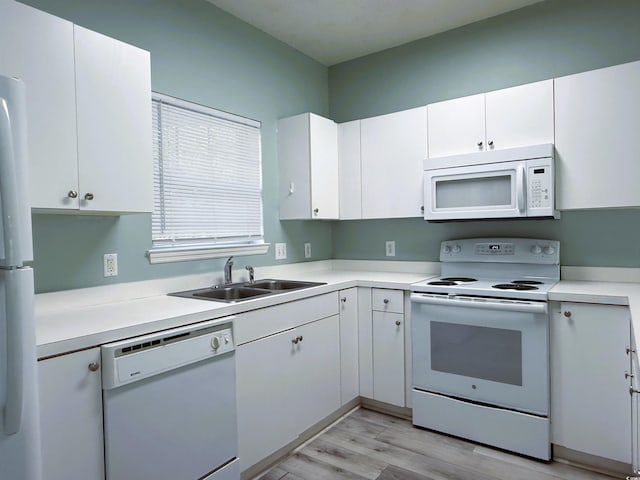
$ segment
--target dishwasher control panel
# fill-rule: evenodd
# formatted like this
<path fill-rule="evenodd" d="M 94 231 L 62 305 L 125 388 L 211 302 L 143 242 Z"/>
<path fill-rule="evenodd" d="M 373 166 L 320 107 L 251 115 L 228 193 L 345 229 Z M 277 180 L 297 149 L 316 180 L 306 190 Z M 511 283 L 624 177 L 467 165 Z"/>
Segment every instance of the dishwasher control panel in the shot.
<path fill-rule="evenodd" d="M 165 331 L 101 346 L 103 389 L 107 390 L 167 372 L 200 361 L 213 361 L 221 355 L 233 354 L 235 347 L 230 323 L 220 323 L 220 320 L 216 320 Z"/>

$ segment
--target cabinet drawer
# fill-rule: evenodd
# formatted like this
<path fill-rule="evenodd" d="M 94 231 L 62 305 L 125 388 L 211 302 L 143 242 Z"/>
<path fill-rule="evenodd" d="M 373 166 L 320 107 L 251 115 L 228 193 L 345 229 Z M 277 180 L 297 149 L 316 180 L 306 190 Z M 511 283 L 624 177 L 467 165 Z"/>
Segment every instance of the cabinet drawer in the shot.
<path fill-rule="evenodd" d="M 377 311 L 400 313 L 404 313 L 403 304 L 403 290 L 381 289 L 374 289 L 372 291 L 372 310 Z"/>

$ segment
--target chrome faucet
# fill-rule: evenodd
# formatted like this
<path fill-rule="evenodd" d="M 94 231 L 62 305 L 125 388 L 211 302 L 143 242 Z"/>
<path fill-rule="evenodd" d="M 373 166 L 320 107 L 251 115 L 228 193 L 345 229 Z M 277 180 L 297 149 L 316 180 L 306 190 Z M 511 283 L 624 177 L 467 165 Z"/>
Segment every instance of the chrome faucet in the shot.
<path fill-rule="evenodd" d="M 252 266 L 248 265 L 244 267 L 249 273 L 249 281 L 250 283 L 254 283 L 254 269 Z"/>
<path fill-rule="evenodd" d="M 232 278 L 233 256 L 230 256 L 227 260 L 224 266 L 224 283 L 227 284 L 232 283 Z"/>

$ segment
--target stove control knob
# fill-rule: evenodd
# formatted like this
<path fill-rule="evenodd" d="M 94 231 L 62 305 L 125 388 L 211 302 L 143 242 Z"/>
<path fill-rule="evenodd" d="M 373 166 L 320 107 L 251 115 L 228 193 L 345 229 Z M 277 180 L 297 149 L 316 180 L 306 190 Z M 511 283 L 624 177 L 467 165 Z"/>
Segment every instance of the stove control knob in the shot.
<path fill-rule="evenodd" d="M 461 249 L 460 245 L 456 244 L 457 245 L 454 245 L 452 250 L 453 252 L 454 253 L 458 253 L 462 250 Z"/>
<path fill-rule="evenodd" d="M 530 250 L 532 254 L 534 254 L 536 255 L 541 253 L 542 251 L 541 247 L 538 245 L 533 245 Z"/>
<path fill-rule="evenodd" d="M 214 336 L 211 340 L 211 347 L 215 350 L 217 350 L 220 346 L 220 339 L 218 336 Z"/>
<path fill-rule="evenodd" d="M 451 253 L 451 246 L 447 245 L 446 244 L 443 248 L 443 253 L 447 254 Z"/>
<path fill-rule="evenodd" d="M 555 253 L 555 249 L 554 247 L 549 245 L 550 246 L 545 246 L 543 250 L 544 254 L 549 255 L 551 255 Z"/>

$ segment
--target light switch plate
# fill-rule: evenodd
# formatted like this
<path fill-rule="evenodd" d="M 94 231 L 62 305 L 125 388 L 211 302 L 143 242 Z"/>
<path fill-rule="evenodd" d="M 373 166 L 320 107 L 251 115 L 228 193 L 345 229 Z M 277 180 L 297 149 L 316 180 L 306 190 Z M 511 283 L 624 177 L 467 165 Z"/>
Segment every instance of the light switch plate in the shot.
<path fill-rule="evenodd" d="M 386 252 L 386 256 L 395 256 L 395 241 L 386 241 L 385 252 Z"/>
<path fill-rule="evenodd" d="M 287 258 L 286 249 L 286 243 L 276 243 L 275 246 L 275 259 L 278 260 L 285 259 Z"/>

